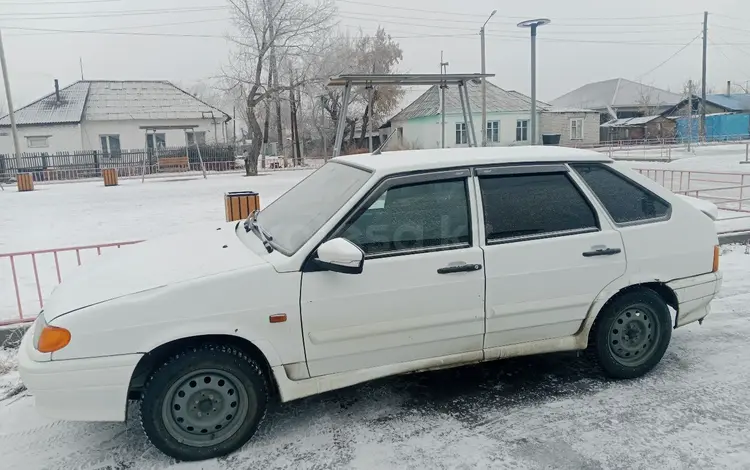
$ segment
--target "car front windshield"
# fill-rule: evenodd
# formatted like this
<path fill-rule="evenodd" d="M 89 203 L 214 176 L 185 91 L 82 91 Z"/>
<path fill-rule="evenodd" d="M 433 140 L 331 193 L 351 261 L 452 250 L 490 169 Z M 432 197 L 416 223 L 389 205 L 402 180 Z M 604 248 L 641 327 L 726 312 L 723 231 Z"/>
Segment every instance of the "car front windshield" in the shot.
<path fill-rule="evenodd" d="M 329 162 L 303 180 L 264 209 L 258 214 L 257 222 L 271 237 L 271 245 L 282 253 L 288 256 L 296 252 L 350 199 L 358 192 L 373 174 L 365 170 L 336 162 Z"/>

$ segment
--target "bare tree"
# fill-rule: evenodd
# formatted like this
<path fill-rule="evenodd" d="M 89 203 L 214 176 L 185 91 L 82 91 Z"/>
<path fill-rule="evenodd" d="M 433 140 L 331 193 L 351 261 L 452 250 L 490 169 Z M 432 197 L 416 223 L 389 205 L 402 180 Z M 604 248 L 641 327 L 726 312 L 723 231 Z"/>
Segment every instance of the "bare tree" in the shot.
<path fill-rule="evenodd" d="M 245 165 L 246 175 L 255 175 L 263 137 L 263 130 L 258 120 L 258 108 L 268 100 L 304 84 L 316 75 L 314 69 L 315 62 L 302 59 L 319 54 L 323 39 L 331 30 L 336 9 L 332 0 L 228 0 L 239 35 L 233 39 L 236 49 L 231 65 L 224 75 L 242 89 L 245 102 L 245 111 L 251 143 Z M 279 70 L 276 64 L 283 61 L 289 61 L 297 67 L 294 79 L 287 86 L 278 76 Z M 267 84 L 263 83 L 263 71 L 271 65 L 271 51 L 273 51 L 273 79 Z"/>

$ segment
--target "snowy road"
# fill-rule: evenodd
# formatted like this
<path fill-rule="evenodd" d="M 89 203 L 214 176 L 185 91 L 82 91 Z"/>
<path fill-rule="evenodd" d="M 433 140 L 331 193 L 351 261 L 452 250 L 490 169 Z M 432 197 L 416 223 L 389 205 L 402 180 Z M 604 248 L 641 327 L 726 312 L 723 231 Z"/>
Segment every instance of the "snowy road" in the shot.
<path fill-rule="evenodd" d="M 150 446 L 140 430 L 137 413 L 131 411 L 128 424 L 56 423 L 36 416 L 31 396 L 22 395 L 0 402 L 0 467 L 12 469 L 144 469 L 202 469 L 209 470 L 252 469 L 457 469 L 494 468 L 527 469 L 545 468 L 566 469 L 679 469 L 750 468 L 750 366 L 750 255 L 735 245 L 721 257 L 726 280 L 719 299 L 713 303 L 713 313 L 702 326 L 695 324 L 674 332 L 672 343 L 661 365 L 644 379 L 619 382 L 605 380 L 574 354 L 549 355 L 393 378 L 276 407 L 252 442 L 228 458 L 193 464 L 175 464 Z"/>

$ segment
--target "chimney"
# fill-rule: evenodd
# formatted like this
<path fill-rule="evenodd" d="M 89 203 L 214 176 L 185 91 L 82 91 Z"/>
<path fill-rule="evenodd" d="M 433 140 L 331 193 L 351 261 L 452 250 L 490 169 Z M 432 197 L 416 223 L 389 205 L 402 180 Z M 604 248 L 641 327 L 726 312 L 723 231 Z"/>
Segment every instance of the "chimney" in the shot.
<path fill-rule="evenodd" d="M 731 96 L 731 81 L 727 81 L 727 88 L 726 92 L 727 96 Z"/>
<path fill-rule="evenodd" d="M 56 102 L 59 103 L 60 103 L 61 99 L 60 100 L 60 95 L 58 79 L 54 79 L 55 92 Z"/>

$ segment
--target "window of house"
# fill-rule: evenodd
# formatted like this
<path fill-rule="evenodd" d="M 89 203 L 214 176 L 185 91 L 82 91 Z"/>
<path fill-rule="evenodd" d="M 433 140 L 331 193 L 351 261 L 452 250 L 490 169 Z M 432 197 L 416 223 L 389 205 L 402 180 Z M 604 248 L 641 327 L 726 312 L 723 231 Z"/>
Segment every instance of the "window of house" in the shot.
<path fill-rule="evenodd" d="M 467 131 L 465 123 L 456 123 L 456 144 L 458 145 L 463 144 L 467 144 Z"/>
<path fill-rule="evenodd" d="M 500 142 L 500 121 L 487 121 L 487 142 Z"/>
<path fill-rule="evenodd" d="M 389 254 L 406 254 L 415 250 L 456 248 L 469 246 L 471 239 L 469 209 L 465 179 L 457 179 L 396 186 L 389 188 L 351 223 L 345 229 L 342 236 L 356 244 L 370 257 Z"/>
<path fill-rule="evenodd" d="M 120 136 L 118 135 L 101 135 L 100 137 L 101 149 L 104 156 L 113 157 L 121 157 Z"/>
<path fill-rule="evenodd" d="M 205 145 L 206 141 L 206 131 L 195 131 L 186 133 L 187 137 L 187 141 L 188 145 L 195 145 L 196 143 L 200 145 Z"/>
<path fill-rule="evenodd" d="M 49 148 L 49 136 L 26 136 L 27 144 L 27 148 Z"/>
<path fill-rule="evenodd" d="M 517 120 L 516 135 L 516 141 L 528 141 L 528 134 L 529 120 Z"/>
<path fill-rule="evenodd" d="M 583 140 L 583 118 L 571 118 L 570 121 L 570 140 Z"/>
<path fill-rule="evenodd" d="M 164 133 L 157 133 L 153 134 L 149 132 L 146 136 L 147 149 L 152 149 L 156 148 L 158 149 L 162 149 L 166 148 L 166 141 Z"/>
<path fill-rule="evenodd" d="M 505 175 L 491 176 L 480 178 L 487 243 L 507 242 L 520 237 L 532 237 L 556 234 L 560 235 L 598 230 L 598 223 L 594 210 L 566 173 L 545 173 L 540 174 Z"/>
<path fill-rule="evenodd" d="M 626 223 L 666 217 L 669 213 L 670 207 L 668 203 L 649 191 L 612 169 L 602 164 L 580 164 L 571 165 L 581 176 L 607 210 L 616 223 Z"/>

